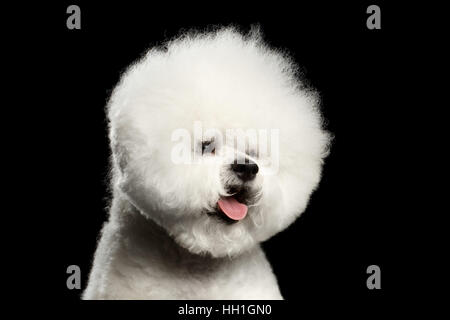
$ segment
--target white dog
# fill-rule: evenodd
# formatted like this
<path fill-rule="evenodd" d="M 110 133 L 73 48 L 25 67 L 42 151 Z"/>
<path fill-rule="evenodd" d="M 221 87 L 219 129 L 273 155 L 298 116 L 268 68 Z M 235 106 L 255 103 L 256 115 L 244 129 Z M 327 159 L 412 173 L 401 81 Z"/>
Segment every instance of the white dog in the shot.
<path fill-rule="evenodd" d="M 296 66 L 286 54 L 267 48 L 257 30 L 245 36 L 231 27 L 213 32 L 188 34 L 169 42 L 163 47 L 153 49 L 126 71 L 112 94 L 108 107 L 109 127 L 112 155 L 112 200 L 109 219 L 102 231 L 84 299 L 282 299 L 277 281 L 259 244 L 288 226 L 303 212 L 320 179 L 323 160 L 327 153 L 330 137 L 323 127 L 316 94 L 305 88 L 298 78 Z M 227 130 L 234 132 L 271 132 L 269 142 L 253 144 L 246 133 L 243 148 L 237 148 L 234 138 L 223 141 Z M 187 161 L 179 161 L 180 137 L 183 132 L 191 132 L 183 141 L 189 144 Z M 201 135 L 195 132 L 201 124 Z"/>

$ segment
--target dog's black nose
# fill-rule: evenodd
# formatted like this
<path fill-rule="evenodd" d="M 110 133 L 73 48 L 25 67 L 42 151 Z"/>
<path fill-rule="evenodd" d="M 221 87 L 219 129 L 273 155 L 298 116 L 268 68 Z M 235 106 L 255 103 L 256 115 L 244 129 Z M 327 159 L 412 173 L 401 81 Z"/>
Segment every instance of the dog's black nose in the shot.
<path fill-rule="evenodd" d="M 234 163 L 231 166 L 232 171 L 243 181 L 248 181 L 254 179 L 259 170 L 259 168 L 257 164 L 250 160 L 246 160 L 246 163 L 242 164 Z"/>

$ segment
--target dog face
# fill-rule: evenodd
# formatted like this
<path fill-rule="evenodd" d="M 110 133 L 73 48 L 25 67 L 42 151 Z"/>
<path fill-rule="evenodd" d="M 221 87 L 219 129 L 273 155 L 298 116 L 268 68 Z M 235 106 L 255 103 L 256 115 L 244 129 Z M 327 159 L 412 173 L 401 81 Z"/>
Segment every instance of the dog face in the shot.
<path fill-rule="evenodd" d="M 326 155 L 329 136 L 322 128 L 321 116 L 317 107 L 317 95 L 304 88 L 296 77 L 296 68 L 288 57 L 265 46 L 257 32 L 244 36 L 232 29 L 223 29 L 213 33 L 186 36 L 168 43 L 165 50 L 155 49 L 129 68 L 112 94 L 108 107 L 112 153 L 114 190 L 125 196 L 141 213 L 161 226 L 182 246 L 194 253 L 209 254 L 216 257 L 236 255 L 267 239 L 293 222 L 304 211 L 311 193 L 319 182 L 323 160 Z"/>

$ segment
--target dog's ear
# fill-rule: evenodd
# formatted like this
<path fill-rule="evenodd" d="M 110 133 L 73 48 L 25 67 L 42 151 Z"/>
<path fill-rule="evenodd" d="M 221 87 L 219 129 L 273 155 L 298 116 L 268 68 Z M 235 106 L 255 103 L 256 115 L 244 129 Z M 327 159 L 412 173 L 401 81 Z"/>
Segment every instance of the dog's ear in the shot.
<path fill-rule="evenodd" d="M 112 155 L 113 164 L 117 166 L 121 173 L 123 173 L 129 162 L 129 154 L 127 151 L 126 147 L 121 144 L 120 142 L 115 139 L 111 141 L 111 145 Z"/>
<path fill-rule="evenodd" d="M 135 127 L 132 122 L 128 121 L 125 126 L 110 126 L 110 144 L 112 155 L 113 165 L 119 169 L 121 173 L 125 173 L 129 168 L 132 165 L 131 162 L 137 162 L 144 158 L 149 158 L 150 149 L 147 144 L 145 134 Z"/>

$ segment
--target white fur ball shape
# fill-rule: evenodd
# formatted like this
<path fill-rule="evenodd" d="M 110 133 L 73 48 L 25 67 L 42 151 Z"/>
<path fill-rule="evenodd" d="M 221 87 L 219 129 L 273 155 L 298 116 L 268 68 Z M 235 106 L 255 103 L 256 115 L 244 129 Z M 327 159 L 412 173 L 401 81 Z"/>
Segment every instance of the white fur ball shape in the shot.
<path fill-rule="evenodd" d="M 113 168 L 112 173 L 114 196 L 130 202 L 143 215 L 160 226 L 181 246 L 193 253 L 215 257 L 236 256 L 250 249 L 288 226 L 303 212 L 313 191 L 317 186 L 320 179 L 323 160 L 327 153 L 330 136 L 323 128 L 319 105 L 318 94 L 303 85 L 298 75 L 296 66 L 287 54 L 270 48 L 264 43 L 258 30 L 244 35 L 231 27 L 206 33 L 190 33 L 171 41 L 159 48 L 151 49 L 138 61 L 129 67 L 114 90 L 108 105 L 108 112 Z M 210 143 L 220 139 L 208 133 L 211 128 L 224 134 L 229 129 L 277 132 L 277 142 L 266 150 L 251 147 L 250 143 L 241 152 L 229 141 L 217 143 L 212 152 L 204 152 Z M 187 163 L 177 163 L 173 160 L 175 144 L 174 132 L 189 132 L 192 153 L 199 161 Z M 242 179 L 242 173 L 228 161 L 236 154 L 240 154 L 254 165 L 251 178 Z M 194 132 L 199 123 L 202 129 L 200 137 Z M 266 168 L 276 161 L 276 171 Z M 236 215 L 235 221 L 228 221 Z"/>

